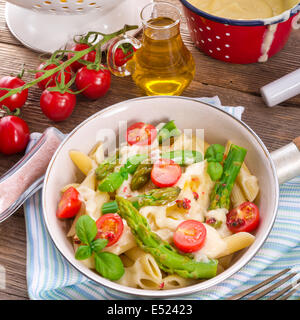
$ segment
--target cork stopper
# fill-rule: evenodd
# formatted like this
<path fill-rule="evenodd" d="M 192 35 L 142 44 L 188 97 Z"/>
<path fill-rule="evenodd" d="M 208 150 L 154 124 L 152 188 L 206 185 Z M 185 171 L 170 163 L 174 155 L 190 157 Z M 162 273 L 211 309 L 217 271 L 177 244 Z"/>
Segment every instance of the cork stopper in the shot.
<path fill-rule="evenodd" d="M 295 145 L 296 145 L 300 152 L 300 136 L 298 137 L 293 140 L 293 141 Z"/>

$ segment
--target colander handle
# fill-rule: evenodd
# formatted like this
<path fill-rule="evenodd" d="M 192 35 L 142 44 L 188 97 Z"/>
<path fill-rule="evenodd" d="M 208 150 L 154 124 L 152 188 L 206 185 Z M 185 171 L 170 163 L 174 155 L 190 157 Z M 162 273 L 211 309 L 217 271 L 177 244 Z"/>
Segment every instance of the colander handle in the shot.
<path fill-rule="evenodd" d="M 47 129 L 46 129 L 39 139 L 29 152 L 5 174 L 0 178 L 0 223 L 10 216 L 24 203 L 27 198 L 40 189 L 43 184 L 44 175 L 51 159 L 54 153 L 60 144 L 64 137 L 63 133 L 52 127 Z"/>
<path fill-rule="evenodd" d="M 125 34 L 114 39 L 112 41 L 109 45 L 107 51 L 107 63 L 108 67 L 113 74 L 117 76 L 122 77 L 128 76 L 132 74 L 134 70 L 134 61 L 130 55 L 130 60 L 128 60 L 127 63 L 122 64 L 124 65 L 117 65 L 116 62 L 116 55 L 117 49 L 123 47 L 127 44 L 131 44 L 136 50 L 140 48 L 142 44 L 139 40 L 131 36 Z"/>

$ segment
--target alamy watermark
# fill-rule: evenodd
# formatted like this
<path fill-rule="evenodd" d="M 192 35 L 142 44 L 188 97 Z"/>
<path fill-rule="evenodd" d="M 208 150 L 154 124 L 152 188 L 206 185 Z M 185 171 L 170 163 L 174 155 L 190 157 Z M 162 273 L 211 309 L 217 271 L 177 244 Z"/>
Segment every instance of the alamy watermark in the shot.
<path fill-rule="evenodd" d="M 159 144 L 163 150 L 172 150 L 172 145 L 176 143 L 176 150 L 204 150 L 204 129 L 187 129 L 181 130 L 175 129 L 170 131 L 163 128 L 163 124 L 158 125 L 157 127 L 147 128 L 147 124 L 145 127 L 139 127 L 128 130 L 128 123 L 125 121 L 119 121 L 117 130 L 106 128 L 99 129 L 96 134 L 96 142 L 102 142 L 103 153 L 108 157 L 116 155 L 116 150 L 122 150 L 122 154 L 115 160 L 120 164 L 125 164 L 128 158 L 134 161 L 135 160 L 131 156 L 142 153 L 147 155 L 148 160 L 153 163 L 161 157 L 161 153 L 159 151 Z"/>

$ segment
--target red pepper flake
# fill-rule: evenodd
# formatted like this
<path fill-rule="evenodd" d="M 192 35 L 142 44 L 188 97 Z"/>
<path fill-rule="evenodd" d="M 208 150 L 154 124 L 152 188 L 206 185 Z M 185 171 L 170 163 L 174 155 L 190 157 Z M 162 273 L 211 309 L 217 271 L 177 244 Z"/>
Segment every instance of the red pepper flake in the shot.
<path fill-rule="evenodd" d="M 123 189 L 124 194 L 127 190 L 127 186 L 126 185 Z"/>
<path fill-rule="evenodd" d="M 193 192 L 194 199 L 197 200 L 199 199 L 199 194 L 197 192 Z"/>
<path fill-rule="evenodd" d="M 186 198 L 182 199 L 184 200 L 176 200 L 176 203 L 178 208 L 182 208 L 186 210 L 189 210 L 191 207 L 191 200 L 190 200 Z"/>
<path fill-rule="evenodd" d="M 74 243 L 80 245 L 81 243 L 82 242 L 78 239 L 76 239 L 75 238 Z"/>
<path fill-rule="evenodd" d="M 200 193 L 203 195 L 205 195 L 205 192 Z"/>
<path fill-rule="evenodd" d="M 222 184 L 223 187 L 226 187 L 226 184 Z"/>
<path fill-rule="evenodd" d="M 214 218 L 208 218 L 206 221 L 206 223 L 210 225 L 214 225 L 216 223 L 216 219 Z"/>
<path fill-rule="evenodd" d="M 165 284 L 163 281 L 159 286 L 159 289 L 163 289 Z"/>

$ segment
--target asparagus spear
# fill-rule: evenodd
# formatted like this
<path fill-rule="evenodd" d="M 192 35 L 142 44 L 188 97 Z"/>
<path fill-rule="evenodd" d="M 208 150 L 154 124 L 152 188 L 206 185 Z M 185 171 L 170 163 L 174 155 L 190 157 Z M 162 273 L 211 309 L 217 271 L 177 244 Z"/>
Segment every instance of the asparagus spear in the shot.
<path fill-rule="evenodd" d="M 158 137 L 159 144 L 161 144 L 166 140 L 179 136 L 181 133 L 181 132 L 176 126 L 174 122 L 174 120 L 171 120 L 162 127 L 158 133 L 157 137 Z"/>
<path fill-rule="evenodd" d="M 247 150 L 241 147 L 232 144 L 230 148 L 229 152 L 224 163 L 223 172 L 222 176 L 220 180 L 216 182 L 214 189 L 211 195 L 211 199 L 210 210 L 218 208 L 224 208 L 229 209 L 230 205 L 230 195 L 236 179 L 246 155 Z"/>
<path fill-rule="evenodd" d="M 153 189 L 146 193 L 138 196 L 130 198 L 130 202 L 138 209 L 145 206 L 161 206 L 166 205 L 166 204 L 176 200 L 181 190 L 179 187 L 169 187 L 165 188 Z"/>
<path fill-rule="evenodd" d="M 126 164 L 119 169 L 120 170 L 115 172 L 109 173 L 107 174 L 104 179 L 102 179 L 98 186 L 98 189 L 103 192 L 113 192 L 117 190 L 122 184 L 124 181 L 128 179 L 128 174 L 133 174 L 141 162 L 146 159 L 147 155 L 142 155 L 138 154 L 129 158 L 128 157 Z"/>
<path fill-rule="evenodd" d="M 176 200 L 181 190 L 179 187 L 170 187 L 166 188 L 154 189 L 146 193 L 135 197 L 128 198 L 129 201 L 138 209 L 145 206 L 161 206 Z M 111 213 L 116 213 L 119 209 L 116 201 L 109 201 L 111 202 L 104 203 L 102 207 L 102 214 Z"/>
<path fill-rule="evenodd" d="M 134 191 L 135 191 L 141 188 L 147 184 L 150 179 L 151 173 L 151 171 L 153 166 L 149 161 L 147 162 L 141 163 L 137 168 L 134 174 L 133 175 L 130 185 L 131 190 Z"/>
<path fill-rule="evenodd" d="M 201 279 L 213 278 L 216 275 L 218 260 L 211 260 L 208 262 L 198 262 L 186 255 L 181 254 L 167 242 L 162 240 L 156 233 L 152 232 L 146 218 L 140 214 L 130 201 L 119 196 L 115 197 L 119 207 L 119 213 L 122 218 L 126 220 L 129 227 L 130 227 L 138 245 L 146 252 L 150 253 L 155 259 L 162 270 L 173 275 L 175 273 L 184 278 Z"/>
<path fill-rule="evenodd" d="M 180 165 L 188 165 L 199 162 L 203 161 L 203 158 L 202 153 L 199 152 L 194 150 L 175 150 L 177 151 L 172 151 L 163 153 L 161 156 L 161 158 L 167 159 L 171 159 L 172 160 Z"/>
<path fill-rule="evenodd" d="M 111 157 L 99 164 L 98 168 L 95 171 L 96 177 L 99 181 L 103 179 L 107 176 L 114 171 L 114 169 L 118 163 L 119 156 L 119 152 L 118 152 L 113 156 Z"/>

